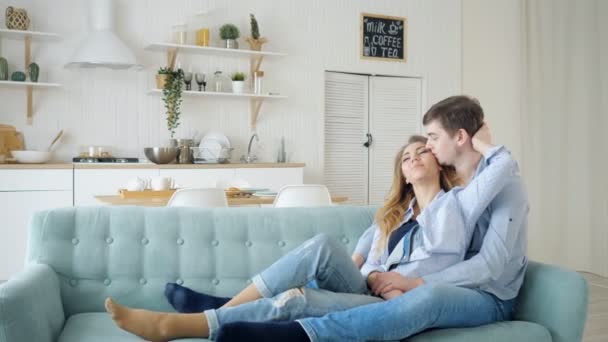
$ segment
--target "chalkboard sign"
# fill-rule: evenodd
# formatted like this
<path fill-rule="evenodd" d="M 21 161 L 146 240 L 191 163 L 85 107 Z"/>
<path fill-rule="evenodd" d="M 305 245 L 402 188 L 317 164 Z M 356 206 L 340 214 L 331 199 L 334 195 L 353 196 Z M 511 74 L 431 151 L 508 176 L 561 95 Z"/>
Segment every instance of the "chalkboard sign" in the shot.
<path fill-rule="evenodd" d="M 361 58 L 366 59 L 377 59 L 391 61 L 405 62 L 407 57 L 407 43 L 406 39 L 407 33 L 407 19 L 404 17 L 398 17 L 378 15 L 366 13 L 361 13 Z"/>

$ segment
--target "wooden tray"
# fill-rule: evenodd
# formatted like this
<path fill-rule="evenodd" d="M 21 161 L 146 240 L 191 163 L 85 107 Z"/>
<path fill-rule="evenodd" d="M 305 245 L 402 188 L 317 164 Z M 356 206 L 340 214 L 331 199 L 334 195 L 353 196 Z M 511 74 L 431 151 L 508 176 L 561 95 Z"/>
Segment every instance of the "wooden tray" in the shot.
<path fill-rule="evenodd" d="M 157 191 L 153 190 L 133 191 L 129 191 L 125 189 L 119 189 L 119 193 L 121 197 L 125 199 L 130 198 L 170 198 L 177 189 L 173 189 Z"/>
<path fill-rule="evenodd" d="M 237 188 L 230 188 L 224 190 L 227 197 L 234 198 L 245 198 L 252 197 L 250 196 L 254 193 L 251 191 L 242 190 Z"/>

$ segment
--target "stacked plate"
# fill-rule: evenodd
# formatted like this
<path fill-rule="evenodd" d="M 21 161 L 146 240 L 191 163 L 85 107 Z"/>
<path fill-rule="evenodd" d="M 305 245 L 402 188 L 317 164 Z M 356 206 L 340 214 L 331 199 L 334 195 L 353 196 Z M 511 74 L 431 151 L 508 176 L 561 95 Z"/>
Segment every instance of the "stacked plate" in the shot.
<path fill-rule="evenodd" d="M 277 192 L 269 191 L 257 191 L 252 195 L 259 197 L 275 197 L 277 194 Z"/>
<path fill-rule="evenodd" d="M 194 155 L 194 162 L 211 163 L 217 163 L 221 152 L 223 147 L 225 149 L 230 149 L 231 147 L 230 141 L 228 139 L 224 134 L 217 132 L 209 132 L 202 138 L 200 144 L 199 143 L 198 155 Z"/>

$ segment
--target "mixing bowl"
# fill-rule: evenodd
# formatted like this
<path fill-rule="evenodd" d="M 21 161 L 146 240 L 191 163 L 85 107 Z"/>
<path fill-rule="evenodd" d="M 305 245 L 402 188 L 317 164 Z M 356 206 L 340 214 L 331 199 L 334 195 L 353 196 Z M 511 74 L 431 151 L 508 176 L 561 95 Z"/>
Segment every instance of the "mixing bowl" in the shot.
<path fill-rule="evenodd" d="M 17 163 L 39 164 L 48 162 L 51 158 L 53 152 L 45 151 L 23 150 L 14 150 L 10 152 L 15 159 Z"/>
<path fill-rule="evenodd" d="M 156 164 L 167 164 L 173 162 L 176 158 L 178 154 L 179 150 L 177 147 L 145 147 L 144 150 L 145 156 L 152 162 Z"/>

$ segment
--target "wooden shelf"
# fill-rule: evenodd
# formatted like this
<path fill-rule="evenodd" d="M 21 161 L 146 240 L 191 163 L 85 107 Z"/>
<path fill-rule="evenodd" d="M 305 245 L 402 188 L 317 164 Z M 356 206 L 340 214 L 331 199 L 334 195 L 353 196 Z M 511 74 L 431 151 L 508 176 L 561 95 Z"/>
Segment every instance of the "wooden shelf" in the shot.
<path fill-rule="evenodd" d="M 250 94 L 246 93 L 240 94 L 221 92 L 210 92 L 188 91 L 182 91 L 182 96 L 188 97 L 209 96 L 225 97 L 240 98 L 244 98 L 249 99 L 250 103 L 250 126 L 252 130 L 255 130 L 261 107 L 264 101 L 268 99 L 284 99 L 288 96 L 276 95 L 264 95 Z M 158 89 L 153 89 L 148 92 L 148 94 L 157 95 L 162 95 L 162 90 Z"/>
<path fill-rule="evenodd" d="M 192 54 L 213 55 L 220 55 L 227 56 L 231 55 L 236 56 L 288 56 L 284 53 L 263 51 L 258 51 L 239 49 L 230 49 L 215 47 L 191 45 L 187 45 L 168 43 L 152 43 L 145 47 L 145 50 L 152 51 L 168 52 L 176 49 L 180 52 Z"/>
<path fill-rule="evenodd" d="M 45 32 L 31 31 L 14 30 L 4 29 L 0 29 L 0 37 L 3 37 L 14 40 L 24 40 L 28 37 L 35 41 L 57 41 L 61 40 L 61 36 L 58 34 Z"/>
<path fill-rule="evenodd" d="M 241 98 L 256 99 L 284 99 L 288 96 L 278 95 L 262 95 L 247 93 L 240 93 L 242 94 L 223 92 L 219 92 L 201 91 L 203 92 L 195 91 L 182 91 L 182 96 L 209 96 Z M 152 95 L 162 95 L 162 89 L 153 89 L 147 92 Z"/>
<path fill-rule="evenodd" d="M 250 60 L 250 78 L 253 79 L 254 72 L 259 71 L 264 57 L 270 57 L 287 56 L 286 53 L 263 51 L 259 51 L 240 49 L 230 49 L 215 47 L 166 43 L 152 43 L 145 47 L 145 50 L 151 51 L 166 52 L 167 56 L 167 66 L 170 70 L 174 67 L 174 63 L 179 53 L 206 55 L 248 57 Z M 250 100 L 250 126 L 252 130 L 255 130 L 260 110 L 264 100 L 286 98 L 286 96 L 276 95 L 241 94 L 212 92 L 184 91 L 182 96 L 214 96 L 240 98 L 246 98 Z M 162 94 L 161 89 L 156 89 L 149 92 L 151 94 Z"/>
<path fill-rule="evenodd" d="M 57 41 L 61 39 L 60 35 L 53 33 L 30 31 L 14 30 L 0 29 L 0 38 L 3 38 L 15 40 L 24 40 L 24 66 L 23 70 L 26 70 L 32 61 L 31 46 L 32 41 Z M 56 87 L 60 86 L 59 84 L 49 83 L 6 81 L 0 81 L 0 85 L 7 86 L 21 86 L 26 88 L 26 104 L 27 108 L 26 114 L 27 124 L 31 125 L 33 122 L 33 88 L 36 87 L 40 88 L 51 87 Z"/>
<path fill-rule="evenodd" d="M 10 86 L 21 87 L 30 86 L 35 88 L 39 87 L 40 88 L 45 88 L 60 87 L 61 85 L 62 84 L 54 83 L 34 82 L 30 82 L 8 81 L 0 81 L 0 86 Z"/>

